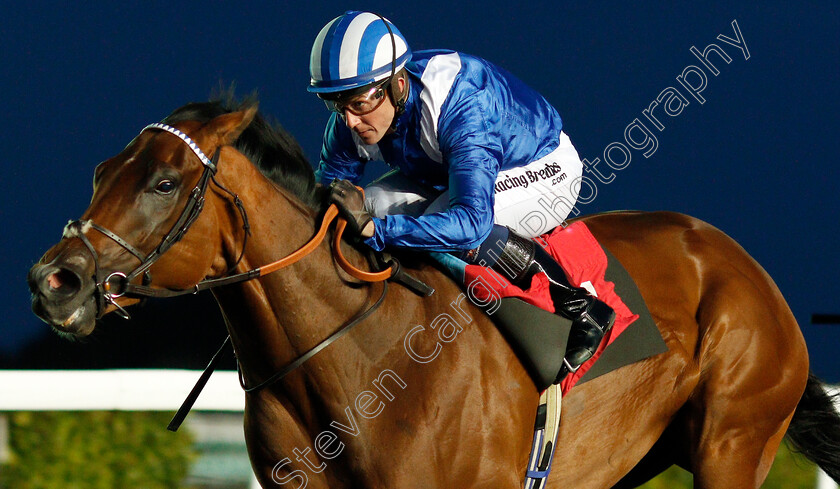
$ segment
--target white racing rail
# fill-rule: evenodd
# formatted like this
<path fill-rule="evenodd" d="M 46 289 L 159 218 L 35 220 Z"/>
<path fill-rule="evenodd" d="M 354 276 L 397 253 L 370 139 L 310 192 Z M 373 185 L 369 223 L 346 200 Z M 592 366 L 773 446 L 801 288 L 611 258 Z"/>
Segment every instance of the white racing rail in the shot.
<path fill-rule="evenodd" d="M 88 410 L 162 411 L 176 411 L 193 387 L 202 372 L 189 370 L 127 370 L 0 370 L 0 411 L 65 411 Z M 244 395 L 239 385 L 236 371 L 215 371 L 193 407 L 193 411 L 240 412 L 244 410 Z M 0 415 L 0 463 L 8 456 L 7 439 L 8 433 L 5 421 Z M 816 489 L 840 489 L 836 483 L 820 470 Z M 831 393 L 840 392 L 840 387 L 832 386 L 827 389 Z M 254 481 L 252 487 L 259 487 Z"/>
<path fill-rule="evenodd" d="M 107 410 L 150 411 L 177 411 L 202 372 L 189 370 L 0 370 L 0 411 L 34 410 L 38 411 Z M 194 410 L 219 411 L 244 411 L 244 395 L 239 385 L 235 371 L 215 371 L 194 406 Z"/>

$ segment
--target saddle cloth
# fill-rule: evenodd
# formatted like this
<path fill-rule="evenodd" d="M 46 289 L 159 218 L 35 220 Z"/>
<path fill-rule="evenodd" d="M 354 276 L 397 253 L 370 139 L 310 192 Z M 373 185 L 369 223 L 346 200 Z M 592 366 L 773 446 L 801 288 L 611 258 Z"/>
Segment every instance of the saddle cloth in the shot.
<path fill-rule="evenodd" d="M 577 371 L 566 376 L 560 385 L 563 395 L 582 379 L 586 381 L 618 368 L 665 351 L 667 348 L 635 284 L 618 260 L 600 245 L 583 222 L 578 221 L 565 228 L 558 227 L 549 234 L 534 238 L 538 245 L 542 245 L 563 268 L 571 284 L 584 288 L 614 309 L 616 313 L 615 323 L 592 358 L 581 366 Z M 465 264 L 459 267 L 464 284 L 479 303 L 488 302 L 495 296 L 502 298 L 491 316 L 513 346 L 540 391 L 551 385 L 562 364 L 571 321 L 555 314 L 548 288 L 550 283 L 544 274 L 535 274 L 528 290 L 523 290 L 509 282 L 497 272 L 485 267 Z M 628 332 L 626 340 L 615 343 Z"/>

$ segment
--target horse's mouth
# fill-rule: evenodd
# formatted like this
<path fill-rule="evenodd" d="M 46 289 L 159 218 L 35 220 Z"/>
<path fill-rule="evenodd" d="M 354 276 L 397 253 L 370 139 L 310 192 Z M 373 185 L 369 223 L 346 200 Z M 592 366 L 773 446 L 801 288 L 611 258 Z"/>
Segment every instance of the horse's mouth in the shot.
<path fill-rule="evenodd" d="M 63 322 L 59 325 L 54 326 L 63 330 L 70 328 L 78 329 L 76 323 L 78 321 L 83 317 L 86 310 L 86 305 L 82 304 Z"/>
<path fill-rule="evenodd" d="M 92 295 L 81 301 L 74 300 L 64 304 L 51 303 L 40 296 L 34 294 L 32 302 L 32 311 L 40 318 L 58 332 L 80 337 L 89 335 L 95 329 L 96 311 L 96 303 Z"/>

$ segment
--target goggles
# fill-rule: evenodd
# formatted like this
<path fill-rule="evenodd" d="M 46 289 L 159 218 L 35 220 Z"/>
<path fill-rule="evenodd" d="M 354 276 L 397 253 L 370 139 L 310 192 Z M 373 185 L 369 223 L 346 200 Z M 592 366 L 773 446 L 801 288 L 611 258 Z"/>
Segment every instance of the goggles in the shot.
<path fill-rule="evenodd" d="M 348 111 L 357 116 L 362 116 L 371 113 L 381 106 L 385 99 L 385 86 L 386 82 L 371 88 L 367 91 L 362 93 L 344 97 L 340 97 L 334 100 L 323 99 L 328 110 L 335 112 L 342 116 Z"/>

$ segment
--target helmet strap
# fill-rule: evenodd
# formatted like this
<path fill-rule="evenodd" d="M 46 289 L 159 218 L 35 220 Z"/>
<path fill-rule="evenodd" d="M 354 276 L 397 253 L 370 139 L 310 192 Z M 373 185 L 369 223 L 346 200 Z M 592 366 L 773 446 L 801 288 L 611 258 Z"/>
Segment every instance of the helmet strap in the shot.
<path fill-rule="evenodd" d="M 396 44 L 394 34 L 387 20 L 381 14 L 375 13 L 385 25 L 390 37 L 392 46 L 392 54 L 391 73 L 388 80 L 386 89 L 388 96 L 395 108 L 395 114 L 390 127 L 391 130 L 395 130 L 398 118 L 405 112 L 405 102 L 408 89 L 408 76 L 405 77 L 405 86 L 403 91 L 398 98 L 395 93 L 395 85 L 399 83 L 396 77 Z"/>

